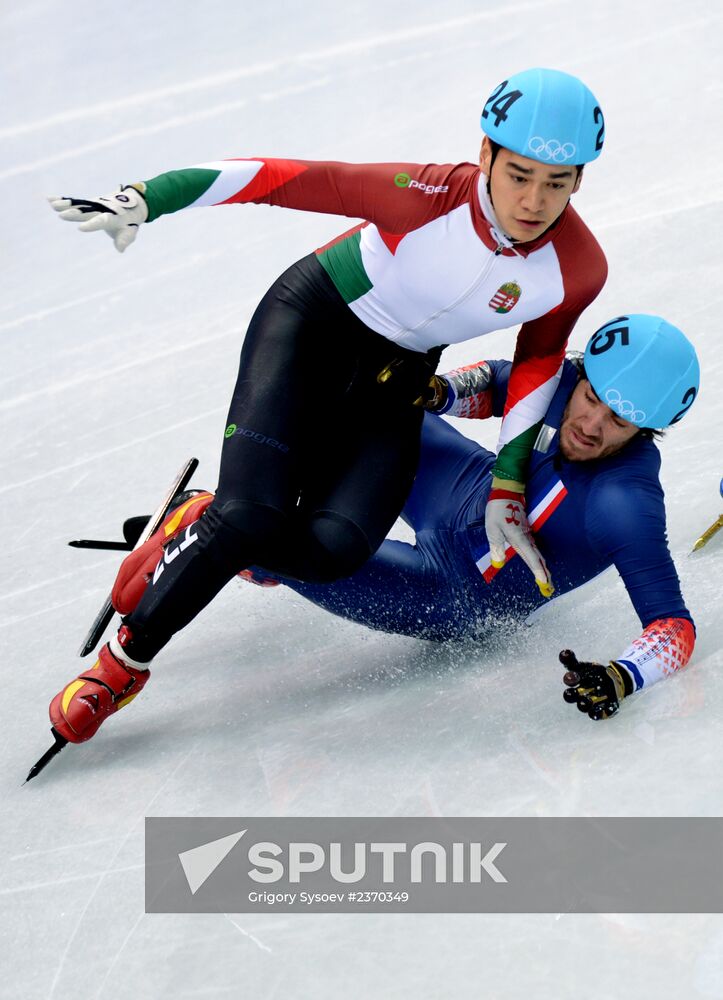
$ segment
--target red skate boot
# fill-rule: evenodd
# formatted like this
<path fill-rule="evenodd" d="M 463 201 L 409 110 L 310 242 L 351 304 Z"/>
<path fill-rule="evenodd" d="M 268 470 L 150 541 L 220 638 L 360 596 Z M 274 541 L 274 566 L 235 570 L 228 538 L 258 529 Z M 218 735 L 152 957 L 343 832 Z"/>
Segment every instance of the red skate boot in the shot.
<path fill-rule="evenodd" d="M 112 590 L 112 602 L 116 611 L 125 616 L 131 613 L 137 606 L 143 593 L 164 553 L 165 548 L 183 531 L 200 518 L 215 497 L 207 491 L 198 491 L 191 498 L 187 497 L 169 513 L 156 532 L 141 546 L 126 557 L 119 570 Z M 238 577 L 255 585 L 267 588 L 279 586 L 279 581 L 267 575 L 263 570 L 254 567 L 244 569 L 238 573 Z M 145 518 L 137 518 L 141 525 L 145 522 Z"/>
<path fill-rule="evenodd" d="M 196 493 L 169 512 L 165 519 L 157 530 L 144 544 L 130 553 L 124 560 L 118 572 L 112 591 L 112 606 L 123 616 L 130 614 L 137 606 L 146 587 L 164 553 L 164 550 L 177 535 L 198 520 L 213 500 L 213 494 L 204 491 Z"/>
<path fill-rule="evenodd" d="M 123 639 L 129 637 L 128 629 L 123 625 L 118 635 L 101 648 L 98 659 L 92 668 L 82 673 L 53 698 L 49 710 L 51 725 L 58 734 L 73 743 L 81 743 L 91 739 L 105 719 L 133 700 L 146 684 L 150 676 L 148 665 L 139 663 L 129 658 L 124 652 L 122 646 Z"/>

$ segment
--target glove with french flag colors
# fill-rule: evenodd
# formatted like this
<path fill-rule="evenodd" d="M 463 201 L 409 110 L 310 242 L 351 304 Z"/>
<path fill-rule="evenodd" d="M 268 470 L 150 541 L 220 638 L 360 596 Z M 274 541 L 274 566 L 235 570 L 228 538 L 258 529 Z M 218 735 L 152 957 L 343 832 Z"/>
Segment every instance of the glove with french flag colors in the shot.
<path fill-rule="evenodd" d="M 576 704 L 578 709 L 594 720 L 606 719 L 617 713 L 621 701 L 636 689 L 633 680 L 627 669 L 620 662 L 612 661 L 605 665 L 593 662 L 579 662 L 573 650 L 562 650 L 559 655 L 560 662 L 567 668 L 562 681 L 566 686 L 563 696 L 565 701 L 570 704 Z"/>
<path fill-rule="evenodd" d="M 485 511 L 485 529 L 490 549 L 491 565 L 496 569 L 502 568 L 513 550 L 520 556 L 533 574 L 538 587 L 543 597 L 551 597 L 554 591 L 550 573 L 543 558 L 534 541 L 527 517 L 524 494 L 521 489 L 502 488 L 493 480 L 493 487 L 490 492 Z"/>
<path fill-rule="evenodd" d="M 136 238 L 139 226 L 148 219 L 148 207 L 143 194 L 144 184 L 140 184 L 121 186 L 118 190 L 108 195 L 90 199 L 55 196 L 48 197 L 50 205 L 64 221 L 81 223 L 79 230 L 84 232 L 105 231 L 113 240 L 116 248 L 121 254 Z"/>

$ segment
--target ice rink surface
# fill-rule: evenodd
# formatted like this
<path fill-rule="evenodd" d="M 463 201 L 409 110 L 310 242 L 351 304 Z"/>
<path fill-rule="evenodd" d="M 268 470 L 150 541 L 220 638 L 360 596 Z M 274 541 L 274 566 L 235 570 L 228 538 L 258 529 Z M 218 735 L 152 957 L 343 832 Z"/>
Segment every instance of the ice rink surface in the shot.
<path fill-rule="evenodd" d="M 715 816 L 723 811 L 721 767 L 723 704 L 723 540 L 690 558 L 691 542 L 718 516 L 723 424 L 721 233 L 722 11 L 704 0 L 469 2 L 252 4 L 27 0 L 0 13 L 2 296 L 0 300 L 3 552 L 0 591 L 3 681 L 0 871 L 0 996 L 21 1000 L 148 998 L 491 998 L 495 1000 L 723 998 L 723 917 L 719 915 L 261 915 L 151 916 L 143 912 L 143 817 L 228 815 Z M 344 220 L 252 206 L 182 213 L 147 228 L 122 258 L 103 234 L 83 236 L 51 216 L 45 194 L 107 194 L 115 185 L 216 158 L 259 155 L 367 161 L 457 162 L 478 156 L 480 104 L 499 79 L 534 64 L 582 75 L 604 106 L 607 124 L 605 154 L 587 170 L 575 204 L 607 251 L 610 281 L 574 331 L 573 346 L 582 347 L 595 326 L 624 311 L 658 312 L 686 329 L 703 363 L 701 400 L 661 445 L 671 547 L 699 634 L 691 668 L 624 704 L 617 719 L 596 725 L 564 704 L 557 653 L 565 645 L 592 659 L 615 657 L 640 627 L 614 570 L 548 608 L 534 624 L 460 648 L 374 634 L 326 615 L 286 590 L 265 591 L 235 582 L 158 659 L 147 693 L 88 744 L 67 749 L 38 780 L 21 788 L 27 769 L 49 744 L 47 703 L 81 666 L 75 652 L 114 576 L 118 555 L 69 549 L 70 537 L 115 537 L 125 516 L 150 511 L 186 456 L 202 459 L 194 484 L 214 488 L 225 414 L 245 325 L 267 285 L 286 265 L 346 228 Z M 445 352 L 442 367 L 511 354 L 515 335 L 510 331 Z M 464 430 L 491 447 L 498 428 L 465 423 Z"/>

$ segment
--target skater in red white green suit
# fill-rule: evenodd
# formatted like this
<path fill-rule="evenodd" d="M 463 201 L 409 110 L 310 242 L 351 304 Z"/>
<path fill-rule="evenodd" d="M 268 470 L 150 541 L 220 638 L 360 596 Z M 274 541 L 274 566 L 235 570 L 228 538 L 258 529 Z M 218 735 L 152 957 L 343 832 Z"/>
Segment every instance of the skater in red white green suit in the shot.
<path fill-rule="evenodd" d="M 249 325 L 225 431 L 218 488 L 213 503 L 158 566 L 141 599 L 116 636 L 102 649 L 95 669 L 100 695 L 90 710 L 87 698 L 54 699 L 51 720 L 69 740 L 82 741 L 147 681 L 149 660 L 239 571 L 252 564 L 304 581 L 325 582 L 351 575 L 376 551 L 405 503 L 417 466 L 423 403 L 431 401 L 440 387 L 434 373 L 443 347 L 520 324 L 485 523 L 493 566 L 502 566 L 511 548 L 520 553 L 545 597 L 554 592 L 550 574 L 531 537 L 523 504 L 529 454 L 555 389 L 567 339 L 582 310 L 597 296 L 606 278 L 606 258 L 568 200 L 580 185 L 582 166 L 600 155 L 604 134 L 603 114 L 592 93 L 578 79 L 556 71 L 535 69 L 512 76 L 493 91 L 482 110 L 483 141 L 479 165 L 357 164 L 258 157 L 222 160 L 166 173 L 98 199 L 50 198 L 63 220 L 82 222 L 82 231 L 106 230 L 121 253 L 135 239 L 140 225 L 185 208 L 253 202 L 366 220 L 290 267 L 264 296 Z"/>

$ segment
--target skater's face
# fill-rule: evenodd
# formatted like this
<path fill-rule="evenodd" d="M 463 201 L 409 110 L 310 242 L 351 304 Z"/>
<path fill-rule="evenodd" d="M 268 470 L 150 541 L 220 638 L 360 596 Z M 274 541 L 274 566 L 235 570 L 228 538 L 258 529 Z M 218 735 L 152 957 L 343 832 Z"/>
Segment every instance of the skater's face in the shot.
<path fill-rule="evenodd" d="M 638 433 L 639 429 L 636 425 L 618 416 L 605 404 L 601 402 L 587 379 L 581 379 L 572 394 L 566 408 L 560 428 L 560 451 L 565 459 L 571 461 L 597 460 L 618 452 Z"/>
<path fill-rule="evenodd" d="M 498 220 L 504 232 L 515 241 L 523 243 L 537 239 L 554 223 L 564 210 L 570 197 L 580 186 L 581 176 L 575 165 L 552 164 L 546 165 L 501 147 L 493 163 L 492 148 L 489 138 L 485 136 L 480 153 L 480 166 L 489 179 L 491 200 Z"/>

